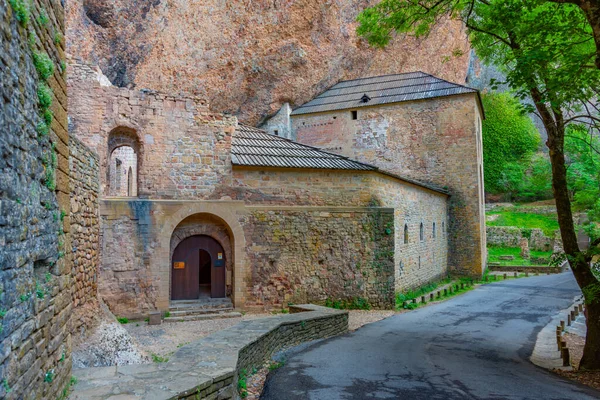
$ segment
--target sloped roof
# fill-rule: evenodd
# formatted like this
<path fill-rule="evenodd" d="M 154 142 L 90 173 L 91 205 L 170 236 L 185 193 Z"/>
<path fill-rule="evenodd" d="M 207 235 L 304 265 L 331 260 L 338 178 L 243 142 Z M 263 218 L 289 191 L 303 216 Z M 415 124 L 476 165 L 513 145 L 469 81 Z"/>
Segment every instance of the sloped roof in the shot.
<path fill-rule="evenodd" d="M 233 136 L 231 152 L 233 164 L 243 166 L 260 166 L 294 168 L 339 169 L 352 170 L 378 170 L 373 166 L 358 162 L 336 154 L 330 153 L 280 137 L 272 135 L 260 129 L 240 124 Z"/>
<path fill-rule="evenodd" d="M 294 110 L 290 115 L 296 115 L 355 108 L 392 103 L 418 100 L 470 93 L 479 93 L 476 89 L 453 83 L 422 72 L 413 72 L 356 79 L 339 82 L 313 99 Z"/>
<path fill-rule="evenodd" d="M 450 194 L 447 190 L 409 178 L 404 177 L 382 170 L 375 166 L 359 162 L 340 155 L 331 153 L 287 139 L 270 134 L 260 129 L 239 124 L 232 138 L 231 156 L 233 165 L 245 166 L 324 169 L 374 171 L 419 186 L 441 193 Z"/>

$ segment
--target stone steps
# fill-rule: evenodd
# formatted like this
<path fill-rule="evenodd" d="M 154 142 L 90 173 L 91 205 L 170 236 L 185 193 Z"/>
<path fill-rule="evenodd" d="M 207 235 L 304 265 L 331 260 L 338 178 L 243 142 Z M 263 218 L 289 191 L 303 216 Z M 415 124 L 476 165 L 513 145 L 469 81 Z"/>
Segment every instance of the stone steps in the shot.
<path fill-rule="evenodd" d="M 197 310 L 210 309 L 208 310 L 221 309 L 233 309 L 233 305 L 230 299 L 226 298 L 224 299 L 213 299 L 191 300 L 185 300 L 171 301 L 169 309 L 171 313 L 179 311 Z"/>
<path fill-rule="evenodd" d="M 196 308 L 182 309 L 170 311 L 170 317 L 180 317 L 196 315 L 217 314 L 221 314 L 227 312 L 232 312 L 234 307 L 221 307 L 219 308 L 199 308 L 201 309 Z"/>
<path fill-rule="evenodd" d="M 235 318 L 243 316 L 238 312 L 220 312 L 218 313 L 196 314 L 192 315 L 178 316 L 172 316 L 164 318 L 164 322 L 179 322 L 192 321 L 207 320 L 216 319 Z"/>

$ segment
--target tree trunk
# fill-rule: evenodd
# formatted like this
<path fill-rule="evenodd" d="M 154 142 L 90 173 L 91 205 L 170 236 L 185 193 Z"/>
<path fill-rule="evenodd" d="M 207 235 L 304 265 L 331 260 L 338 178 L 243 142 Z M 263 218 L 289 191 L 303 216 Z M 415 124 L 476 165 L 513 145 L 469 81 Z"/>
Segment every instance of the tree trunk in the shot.
<path fill-rule="evenodd" d="M 579 286 L 585 294 L 587 288 L 599 284 L 591 270 L 591 257 L 581 252 L 578 245 L 567 184 L 567 177 L 564 153 L 564 144 L 565 126 L 563 117 L 560 111 L 551 110 L 542 100 L 540 92 L 536 89 L 532 89 L 531 94 L 548 135 L 547 145 L 552 168 L 552 187 L 556 205 L 558 221 L 564 250 L 570 264 L 572 271 Z M 583 369 L 600 369 L 600 296 L 593 297 L 587 294 L 586 301 L 587 318 L 586 316 L 587 333 L 583 356 L 579 367 Z"/>

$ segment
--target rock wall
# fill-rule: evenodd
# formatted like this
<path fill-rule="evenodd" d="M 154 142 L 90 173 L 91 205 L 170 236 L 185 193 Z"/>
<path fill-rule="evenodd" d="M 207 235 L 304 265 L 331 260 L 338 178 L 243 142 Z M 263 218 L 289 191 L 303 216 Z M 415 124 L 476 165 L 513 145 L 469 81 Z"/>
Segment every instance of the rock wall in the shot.
<path fill-rule="evenodd" d="M 99 64 L 113 84 L 123 87 L 147 88 L 169 92 L 188 92 L 208 99 L 213 111 L 231 111 L 244 122 L 253 125 L 276 112 L 286 102 L 297 107 L 338 81 L 364 76 L 420 70 L 460 84 L 465 82 L 469 60 L 469 45 L 464 27 L 457 21 L 444 21 L 426 38 L 397 37 L 386 50 L 374 49 L 356 35 L 356 17 L 360 11 L 379 0 L 278 0 L 210 1 L 166 0 L 118 0 L 109 2 L 100 0 L 69 0 L 67 4 L 67 17 L 69 53 L 91 64 Z"/>
<path fill-rule="evenodd" d="M 59 397 L 69 380 L 71 368 L 71 339 L 69 325 L 71 310 L 71 257 L 69 224 L 69 178 L 66 86 L 61 62 L 64 58 L 64 18 L 62 2 L 49 0 L 17 1 L 11 6 L 7 0 L 0 0 L 0 40 L 2 47 L 0 60 L 0 213 L 0 399 L 46 399 Z M 46 110 L 43 117 L 41 102 Z"/>
<path fill-rule="evenodd" d="M 72 332 L 81 334 L 85 334 L 95 323 L 98 308 L 97 295 L 97 276 L 99 260 L 99 219 L 98 215 L 99 195 L 99 161 L 97 155 L 75 138 L 70 137 L 70 163 L 71 211 L 70 216 L 72 240 L 73 264 L 72 276 L 73 280 L 72 296 L 74 311 L 74 317 L 72 321 Z"/>
<path fill-rule="evenodd" d="M 335 211 L 303 209 L 274 209 L 269 210 L 254 209 L 242 221 L 246 236 L 246 252 L 248 261 L 252 266 L 249 277 L 247 306 L 285 306 L 288 302 L 297 303 L 313 302 L 324 303 L 327 299 L 352 301 L 359 298 L 365 299 L 375 308 L 394 308 L 394 232 L 393 209 L 360 209 L 344 211 Z"/>
<path fill-rule="evenodd" d="M 555 239 L 546 236 L 541 229 L 522 229 L 517 227 L 487 226 L 486 231 L 488 244 L 492 246 L 511 247 L 519 247 L 519 243 L 522 238 L 527 238 L 529 246 L 530 250 L 543 251 L 553 251 L 555 244 Z"/>

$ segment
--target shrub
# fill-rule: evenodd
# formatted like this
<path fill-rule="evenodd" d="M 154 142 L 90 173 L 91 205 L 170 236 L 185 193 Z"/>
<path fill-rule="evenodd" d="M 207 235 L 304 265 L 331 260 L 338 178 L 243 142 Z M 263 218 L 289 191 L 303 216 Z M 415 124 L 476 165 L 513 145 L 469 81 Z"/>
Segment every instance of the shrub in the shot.
<path fill-rule="evenodd" d="M 53 75 L 54 71 L 54 65 L 52 61 L 49 56 L 45 53 L 41 52 L 34 52 L 33 57 L 34 65 L 40 77 L 43 81 L 47 81 L 49 77 Z"/>
<path fill-rule="evenodd" d="M 27 4 L 24 0 L 9 0 L 9 3 L 13 9 L 16 18 L 22 25 L 26 25 L 28 23 L 30 16 L 29 8 Z"/>
<path fill-rule="evenodd" d="M 130 322 L 129 321 L 127 318 L 123 317 L 119 317 L 118 319 L 117 317 L 117 321 L 122 324 L 126 324 Z"/>

